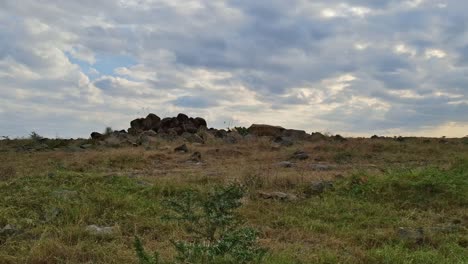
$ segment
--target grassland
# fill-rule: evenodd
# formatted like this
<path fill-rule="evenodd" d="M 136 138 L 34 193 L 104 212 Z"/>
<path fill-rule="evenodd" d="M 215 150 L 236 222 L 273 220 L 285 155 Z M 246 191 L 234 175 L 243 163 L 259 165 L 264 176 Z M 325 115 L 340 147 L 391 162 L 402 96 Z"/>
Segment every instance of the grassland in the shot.
<path fill-rule="evenodd" d="M 468 143 L 462 139 L 445 140 L 412 138 L 401 142 L 391 139 L 350 139 L 344 142 L 328 140 L 298 143 L 290 147 L 273 148 L 269 141 L 261 139 L 231 145 L 217 142 L 200 145 L 189 144 L 190 154 L 174 153 L 173 148 L 182 142 L 158 142 L 149 147 L 117 148 L 92 148 L 85 150 L 60 148 L 47 151 L 16 151 L 18 145 L 33 144 L 27 140 L 0 141 L 0 263 L 137 263 L 133 246 L 134 235 L 140 236 L 147 249 L 159 251 L 165 257 L 170 257 L 174 252 L 169 240 L 183 238 L 187 235 L 174 223 L 165 221 L 160 217 L 166 212 L 161 202 L 166 198 L 175 197 L 190 189 L 206 192 L 216 186 L 238 181 L 249 189 L 240 212 L 248 225 L 260 231 L 259 244 L 269 249 L 264 263 L 460 263 L 468 263 Z M 297 195 L 299 199 L 292 201 L 266 200 L 258 197 L 257 191 L 279 191 Z M 292 153 L 299 149 L 311 154 L 309 159 L 296 162 L 292 168 L 281 168 L 277 163 L 289 159 Z M 335 187 L 319 195 L 307 195 L 311 182 L 332 180 Z M 112 234 L 97 235 L 86 231 L 88 225 L 113 227 Z M 203 163 L 187 162 L 191 153 L 199 150 Z M 330 169 L 316 170 L 312 164 L 328 164 Z"/>

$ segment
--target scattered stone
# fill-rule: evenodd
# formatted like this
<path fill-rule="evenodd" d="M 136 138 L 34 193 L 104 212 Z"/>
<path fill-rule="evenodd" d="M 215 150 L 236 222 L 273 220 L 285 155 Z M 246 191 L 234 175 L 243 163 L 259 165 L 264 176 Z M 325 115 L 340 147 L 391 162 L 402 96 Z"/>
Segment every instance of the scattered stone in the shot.
<path fill-rule="evenodd" d="M 283 161 L 277 164 L 280 165 L 278 166 L 285 168 L 290 168 L 294 166 L 294 164 L 292 162 L 288 161 Z"/>
<path fill-rule="evenodd" d="M 185 145 L 187 144 L 182 144 L 184 145 L 181 145 L 175 148 L 174 151 L 177 152 L 182 152 L 187 153 L 189 151 L 187 146 Z"/>
<path fill-rule="evenodd" d="M 112 227 L 102 227 L 95 225 L 88 225 L 85 230 L 89 233 L 95 235 L 112 235 L 114 232 L 114 228 Z"/>
<path fill-rule="evenodd" d="M 425 238 L 425 233 L 422 227 L 416 228 L 407 228 L 399 227 L 397 231 L 397 233 L 400 239 L 418 244 L 422 244 L 424 242 Z"/>
<path fill-rule="evenodd" d="M 200 135 L 189 133 L 190 132 L 185 132 L 180 136 L 182 137 L 186 140 L 191 143 L 198 143 L 203 144 L 205 142 L 202 137 L 198 136 Z"/>
<path fill-rule="evenodd" d="M 199 152 L 194 152 L 191 156 L 189 160 L 191 162 L 192 162 L 196 163 L 201 162 L 201 153 Z"/>
<path fill-rule="evenodd" d="M 297 196 L 296 195 L 282 192 L 269 192 L 271 193 L 265 192 L 258 192 L 259 197 L 265 199 L 270 199 L 288 201 L 293 201 L 297 200 Z"/>
<path fill-rule="evenodd" d="M 288 147 L 293 145 L 293 141 L 288 137 L 280 136 L 281 137 L 276 137 L 273 142 L 280 145 L 281 146 Z"/>
<path fill-rule="evenodd" d="M 1 230 L 0 228 L 0 235 L 2 235 L 7 236 L 12 235 L 18 232 L 19 230 L 17 229 L 13 226 L 9 224 L 5 225 Z"/>
<path fill-rule="evenodd" d="M 309 158 L 309 155 L 305 152 L 300 150 L 295 152 L 294 152 L 291 158 L 294 159 L 301 160 L 305 160 Z"/>
<path fill-rule="evenodd" d="M 55 197 L 65 199 L 72 199 L 78 196 L 78 192 L 77 191 L 67 190 L 57 190 L 52 193 Z"/>
<path fill-rule="evenodd" d="M 326 164 L 310 164 L 310 166 L 312 170 L 321 171 L 326 171 L 334 169 L 334 166 Z"/>
<path fill-rule="evenodd" d="M 334 188 L 333 182 L 331 181 L 315 181 L 317 182 L 313 182 L 309 185 L 305 191 L 305 195 L 308 197 L 310 197 L 314 195 L 320 195 L 326 191 Z"/>

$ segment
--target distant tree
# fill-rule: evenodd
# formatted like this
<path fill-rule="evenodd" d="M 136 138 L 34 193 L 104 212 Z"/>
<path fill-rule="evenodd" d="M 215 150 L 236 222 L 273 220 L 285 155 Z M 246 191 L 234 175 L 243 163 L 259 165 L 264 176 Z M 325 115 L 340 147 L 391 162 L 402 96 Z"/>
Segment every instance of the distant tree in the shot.
<path fill-rule="evenodd" d="M 30 139 L 35 141 L 39 141 L 45 138 L 37 133 L 38 132 L 32 131 L 29 136 Z"/>
<path fill-rule="evenodd" d="M 106 127 L 104 133 L 105 135 L 109 135 L 113 133 L 113 129 L 110 127 Z"/>

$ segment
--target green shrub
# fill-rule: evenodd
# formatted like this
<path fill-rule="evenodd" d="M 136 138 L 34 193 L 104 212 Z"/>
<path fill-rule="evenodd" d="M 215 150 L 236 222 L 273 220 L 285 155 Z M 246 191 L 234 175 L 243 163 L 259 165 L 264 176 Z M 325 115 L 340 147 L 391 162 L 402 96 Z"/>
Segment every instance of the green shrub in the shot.
<path fill-rule="evenodd" d="M 30 139 L 34 141 L 39 141 L 45 138 L 43 137 L 36 132 L 34 131 L 32 131 L 29 136 Z"/>
<path fill-rule="evenodd" d="M 247 128 L 245 127 L 234 127 L 234 130 L 238 132 L 240 135 L 245 136 L 249 134 L 249 132 Z"/>
<path fill-rule="evenodd" d="M 257 245 L 257 230 L 242 226 L 242 221 L 236 211 L 242 205 L 240 200 L 244 197 L 246 190 L 238 184 L 232 184 L 225 187 L 219 187 L 206 195 L 193 191 L 188 191 L 178 197 L 166 201 L 165 205 L 170 212 L 164 219 L 180 222 L 191 237 L 186 241 L 171 241 L 177 253 L 174 260 L 166 262 L 161 260 L 156 252 L 152 257 L 145 252 L 139 239 L 135 238 L 135 249 L 141 264 L 182 263 L 260 263 L 266 251 Z"/>

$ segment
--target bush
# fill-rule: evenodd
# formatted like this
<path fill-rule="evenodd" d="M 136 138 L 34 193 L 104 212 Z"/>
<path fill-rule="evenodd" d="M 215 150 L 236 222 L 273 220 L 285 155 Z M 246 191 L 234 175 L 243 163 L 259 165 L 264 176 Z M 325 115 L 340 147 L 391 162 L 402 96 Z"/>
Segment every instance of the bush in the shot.
<path fill-rule="evenodd" d="M 135 238 L 135 249 L 141 264 L 182 263 L 260 263 L 266 251 L 257 245 L 257 230 L 242 226 L 242 221 L 236 211 L 242 205 L 240 201 L 245 194 L 245 189 L 236 183 L 225 187 L 219 187 L 207 195 L 192 191 L 188 191 L 179 197 L 165 201 L 165 205 L 171 212 L 163 218 L 181 223 L 191 238 L 187 241 L 171 241 L 177 253 L 174 260 L 168 262 L 162 261 L 157 252 L 152 256 L 146 253 L 139 239 Z"/>
<path fill-rule="evenodd" d="M 45 138 L 43 137 L 34 131 L 32 131 L 29 136 L 31 140 L 36 141 L 40 141 Z"/>
<path fill-rule="evenodd" d="M 249 134 L 249 132 L 247 128 L 245 127 L 234 127 L 234 130 L 238 132 L 240 135 L 245 136 Z"/>

